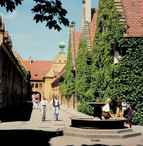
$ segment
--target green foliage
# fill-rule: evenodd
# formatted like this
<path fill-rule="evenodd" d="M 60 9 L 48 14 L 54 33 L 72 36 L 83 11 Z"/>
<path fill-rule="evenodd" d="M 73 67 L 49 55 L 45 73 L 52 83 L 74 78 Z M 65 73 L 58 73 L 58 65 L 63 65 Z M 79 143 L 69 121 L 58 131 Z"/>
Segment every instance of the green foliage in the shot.
<path fill-rule="evenodd" d="M 111 76 L 113 68 L 113 48 L 117 47 L 118 43 L 118 40 L 122 37 L 122 33 L 124 30 L 124 25 L 120 25 L 119 23 L 119 19 L 121 16 L 121 14 L 117 12 L 116 13 L 116 9 L 114 5 L 114 1 L 112 0 L 105 0 L 107 1 L 100 0 L 99 3 L 99 9 L 97 23 L 97 29 L 95 34 L 94 47 L 93 55 L 92 74 L 92 86 L 93 96 L 96 91 L 102 91 L 102 96 L 104 96 L 103 100 L 108 97 L 111 96 L 107 94 L 106 91 L 112 82 L 112 76 Z"/>
<path fill-rule="evenodd" d="M 143 62 L 142 64 L 143 56 L 143 39 L 141 38 L 125 38 L 120 40 L 120 47 L 124 50 L 126 50 L 126 55 L 122 57 L 122 58 L 115 70 L 113 72 L 113 82 L 112 86 L 110 86 L 111 89 L 114 88 L 114 92 L 111 91 L 112 95 L 115 97 L 119 97 L 127 102 L 132 107 L 133 111 L 133 123 L 136 124 L 143 125 L 143 107 L 142 109 L 143 103 L 143 90 L 142 92 L 143 86 Z"/>
<path fill-rule="evenodd" d="M 35 13 L 34 20 L 37 22 L 35 23 L 42 22 L 46 22 L 46 27 L 48 27 L 50 29 L 54 28 L 55 29 L 59 31 L 61 30 L 61 29 L 60 25 L 63 24 L 65 26 L 69 26 L 69 22 L 67 18 L 65 17 L 67 13 L 67 11 L 63 8 L 62 7 L 62 2 L 59 0 L 51 0 L 53 1 L 47 0 L 34 0 L 37 4 L 32 8 L 32 12 Z"/>
<path fill-rule="evenodd" d="M 78 52 L 77 60 L 76 64 L 75 81 L 75 89 L 76 97 L 80 100 L 78 101 L 82 101 L 83 98 L 85 101 L 89 101 L 91 99 L 90 97 L 90 93 L 89 88 L 90 90 L 91 76 L 91 53 L 88 51 L 86 42 L 85 38 L 81 38 Z"/>
<path fill-rule="evenodd" d="M 86 101 L 83 100 L 78 104 L 77 109 L 77 110 L 86 114 L 88 114 L 93 115 L 93 111 L 94 111 L 93 107 L 92 107 L 89 105 L 88 105 Z"/>
<path fill-rule="evenodd" d="M 30 73 L 25 67 L 21 61 L 22 60 L 17 59 L 19 58 L 15 56 L 19 65 L 23 72 L 27 80 L 29 78 L 30 74 Z"/>
<path fill-rule="evenodd" d="M 35 14 L 33 20 L 37 21 L 35 22 L 37 23 L 42 22 L 46 22 L 46 27 L 48 27 L 50 29 L 54 28 L 56 30 L 60 31 L 61 29 L 60 25 L 63 24 L 65 26 L 69 26 L 69 20 L 65 17 L 67 13 L 67 11 L 62 7 L 62 3 L 61 0 L 32 0 L 36 2 L 36 5 L 31 9 L 32 13 L 34 13 Z M 0 0 L 0 5 L 1 7 L 5 7 L 7 11 L 11 11 L 15 10 L 18 5 L 22 5 L 22 1 L 25 1 L 23 0 Z"/>
<path fill-rule="evenodd" d="M 136 124 L 143 125 L 143 107 L 142 109 L 143 103 L 143 91 L 142 93 L 143 85 L 143 66 L 142 62 L 143 58 L 143 38 L 124 38 L 123 33 L 125 30 L 125 24 L 123 25 L 119 24 L 119 20 L 122 14 L 117 13 L 114 5 L 113 0 L 99 0 L 99 8 L 97 24 L 97 28 L 95 36 L 94 45 L 93 59 L 92 70 L 92 80 L 91 93 L 93 93 L 93 97 L 96 91 L 102 91 L 103 100 L 108 97 L 112 98 L 112 101 L 115 101 L 116 98 L 121 98 L 131 106 L 133 110 L 133 123 Z M 118 65 L 113 65 L 113 52 L 115 48 L 122 54 L 122 58 Z"/>
<path fill-rule="evenodd" d="M 14 9 L 15 11 L 16 6 L 21 5 L 23 0 L 0 0 L 0 6 L 5 7 L 7 11 L 11 11 L 11 13 Z"/>
<path fill-rule="evenodd" d="M 63 82 L 61 84 L 61 90 L 62 94 L 66 96 L 67 98 L 71 98 L 70 97 L 74 91 L 74 78 L 73 65 L 72 61 L 71 48 L 71 44 L 69 40 L 68 54 L 67 58 L 67 62 L 65 70 L 65 73 L 63 77 Z"/>

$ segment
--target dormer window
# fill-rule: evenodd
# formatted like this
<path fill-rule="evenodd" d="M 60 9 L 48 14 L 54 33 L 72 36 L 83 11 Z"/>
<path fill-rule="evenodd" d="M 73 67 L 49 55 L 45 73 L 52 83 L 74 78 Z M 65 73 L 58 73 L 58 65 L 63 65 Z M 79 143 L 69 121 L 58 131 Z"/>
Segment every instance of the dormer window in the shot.
<path fill-rule="evenodd" d="M 38 73 L 36 73 L 35 76 L 38 76 Z"/>
<path fill-rule="evenodd" d="M 106 31 L 106 27 L 104 25 L 102 28 L 102 33 Z"/>
<path fill-rule="evenodd" d="M 114 49 L 114 63 L 115 65 L 118 64 L 121 59 L 121 56 L 118 50 Z"/>

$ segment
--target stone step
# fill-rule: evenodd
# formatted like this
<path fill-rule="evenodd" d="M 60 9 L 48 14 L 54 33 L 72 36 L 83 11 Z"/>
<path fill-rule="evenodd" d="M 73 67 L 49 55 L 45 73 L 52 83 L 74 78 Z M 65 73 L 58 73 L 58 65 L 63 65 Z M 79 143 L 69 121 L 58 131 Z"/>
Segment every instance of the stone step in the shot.
<path fill-rule="evenodd" d="M 123 22 L 127 21 L 123 18 L 122 18 L 118 21 Z"/>
<path fill-rule="evenodd" d="M 114 0 L 115 3 L 121 3 L 121 0 Z"/>
<path fill-rule="evenodd" d="M 72 128 L 64 129 L 68 132 L 72 132 L 76 133 L 76 132 L 80 133 L 95 134 L 104 134 L 102 133 L 107 134 L 115 134 L 119 133 L 132 132 L 132 129 L 131 128 L 117 129 L 111 129 L 113 130 L 109 129 L 101 129 L 103 130 L 99 129 L 90 129 L 80 128 L 70 127 Z"/>
<path fill-rule="evenodd" d="M 120 3 L 115 3 L 115 6 L 121 6 L 123 5 L 119 2 Z"/>
<path fill-rule="evenodd" d="M 116 9 L 117 12 L 123 12 L 123 9 Z"/>
<path fill-rule="evenodd" d="M 86 133 L 86 131 L 84 132 L 79 132 L 79 130 L 75 131 L 64 130 L 63 134 L 66 136 L 73 136 L 77 137 L 90 138 L 108 138 L 112 139 L 112 138 L 116 139 L 120 139 L 132 137 L 141 135 L 141 134 L 140 132 L 136 132 L 131 130 L 132 131 L 128 131 L 124 132 L 126 131 L 120 133 L 120 132 L 118 133 L 114 132 L 116 133 L 112 132 L 114 133 L 107 133 L 107 130 L 106 132 L 103 130 L 102 129 L 99 133 L 98 129 L 96 133 L 89 133 L 88 129 Z"/>
<path fill-rule="evenodd" d="M 123 8 L 122 5 L 116 5 L 116 9 L 122 9 Z"/>

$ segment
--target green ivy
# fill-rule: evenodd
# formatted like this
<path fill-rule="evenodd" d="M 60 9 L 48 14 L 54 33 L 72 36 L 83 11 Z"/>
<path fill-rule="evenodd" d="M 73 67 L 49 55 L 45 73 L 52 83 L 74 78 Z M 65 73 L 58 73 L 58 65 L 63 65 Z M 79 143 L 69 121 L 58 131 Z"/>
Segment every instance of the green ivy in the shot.
<path fill-rule="evenodd" d="M 87 113 L 90 111 L 91 111 L 89 106 L 85 104 L 87 103 L 86 102 L 91 100 L 90 92 L 89 88 L 90 90 L 91 78 L 91 53 L 88 51 L 87 46 L 86 40 L 85 38 L 81 38 L 80 40 L 80 44 L 79 46 L 77 60 L 76 64 L 75 81 L 75 92 L 76 96 L 80 103 L 77 108 L 78 110 L 82 112 Z"/>
<path fill-rule="evenodd" d="M 142 93 L 143 85 L 143 66 L 142 62 L 143 58 L 143 38 L 127 38 L 123 37 L 123 33 L 126 29 L 126 24 L 119 24 L 119 20 L 122 15 L 116 11 L 113 0 L 99 0 L 99 8 L 97 24 L 97 28 L 95 36 L 94 45 L 93 57 L 92 72 L 92 84 L 91 88 L 92 90 L 93 96 L 96 91 L 102 91 L 102 100 L 108 97 L 112 98 L 112 101 L 115 101 L 116 98 L 121 98 L 131 106 L 133 110 L 133 123 L 136 124 L 143 125 L 143 110 L 142 106 L 143 98 L 143 91 Z M 113 65 L 113 52 L 114 48 L 125 54 L 117 65 Z M 103 27 L 105 31 L 103 33 Z M 115 108 L 115 105 L 112 106 Z"/>
<path fill-rule="evenodd" d="M 92 84 L 93 96 L 96 91 L 102 91 L 103 100 L 111 95 L 107 94 L 106 95 L 106 91 L 112 82 L 112 76 L 111 76 L 113 68 L 113 49 L 117 47 L 118 45 L 118 40 L 123 36 L 122 32 L 125 31 L 125 24 L 119 24 L 119 18 L 120 18 L 122 14 L 116 11 L 115 5 L 113 0 L 109 0 L 103 1 L 105 0 L 99 0 L 99 8 L 97 22 L 97 29 L 95 34 L 94 45 L 93 55 L 92 74 Z"/>
<path fill-rule="evenodd" d="M 75 89 L 76 97 L 81 101 L 84 97 L 85 101 L 89 100 L 89 96 L 87 94 L 88 89 L 89 91 L 91 80 L 91 53 L 88 51 L 86 42 L 85 38 L 81 38 L 78 52 L 77 60 L 76 64 L 75 81 Z"/>
<path fill-rule="evenodd" d="M 67 62 L 65 70 L 65 73 L 63 77 L 63 82 L 61 84 L 61 93 L 67 97 L 69 99 L 74 91 L 74 80 L 73 65 L 72 61 L 71 48 L 71 44 L 69 40 L 68 52 L 67 61 Z"/>
<path fill-rule="evenodd" d="M 143 38 L 127 38 L 123 37 L 123 34 L 126 30 L 126 23 L 120 24 L 119 21 L 122 16 L 122 13 L 117 12 L 114 4 L 114 0 L 99 0 L 99 6 L 97 22 L 97 27 L 95 35 L 94 44 L 94 48 L 91 56 L 87 49 L 86 45 L 86 41 L 83 37 L 80 41 L 80 45 L 76 65 L 75 90 L 76 95 L 79 99 L 80 103 L 77 108 L 78 110 L 89 114 L 93 114 L 93 110 L 91 106 L 87 105 L 87 101 L 94 101 L 96 91 L 101 91 L 102 102 L 109 97 L 112 99 L 112 111 L 116 112 L 115 111 L 116 102 L 114 101 L 118 98 L 120 98 L 131 106 L 133 110 L 133 124 L 143 125 L 143 74 Z M 117 49 L 122 55 L 120 62 L 116 65 L 113 64 L 114 49 Z M 73 83 L 73 77 L 66 75 L 71 73 L 71 66 L 65 75 L 65 82 L 70 82 Z M 72 64 L 70 56 L 70 63 L 68 64 Z M 65 90 L 67 87 L 67 83 L 65 85 Z M 91 62 L 92 65 L 87 63 Z M 73 86 L 69 86 L 73 89 Z M 92 56 L 92 61 L 90 60 Z M 65 68 L 68 70 L 68 67 Z M 69 92 L 70 94 L 73 92 Z"/>
<path fill-rule="evenodd" d="M 126 51 L 126 53 L 122 58 L 118 65 L 112 73 L 113 75 L 113 82 L 112 86 L 110 86 L 111 89 L 114 88 L 114 92 L 111 91 L 112 95 L 114 95 L 114 97 L 119 97 L 124 100 L 132 107 L 133 111 L 133 123 L 136 124 L 143 125 L 143 90 L 142 92 L 143 86 L 143 62 L 142 64 L 143 56 L 143 39 L 141 38 L 122 38 L 124 39 L 120 39 L 119 45 L 121 49 Z"/>

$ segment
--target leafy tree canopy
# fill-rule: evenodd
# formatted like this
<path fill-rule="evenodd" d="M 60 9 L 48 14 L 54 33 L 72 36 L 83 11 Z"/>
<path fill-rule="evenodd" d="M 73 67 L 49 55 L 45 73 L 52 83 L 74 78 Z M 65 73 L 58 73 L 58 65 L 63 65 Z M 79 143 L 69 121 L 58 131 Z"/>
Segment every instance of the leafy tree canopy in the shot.
<path fill-rule="evenodd" d="M 60 25 L 63 24 L 65 26 L 69 26 L 69 20 L 65 17 L 67 13 L 67 12 L 62 6 L 61 0 L 32 0 L 36 2 L 36 4 L 31 10 L 34 14 L 34 18 L 32 19 L 36 21 L 36 23 L 41 22 L 46 22 L 46 27 L 50 28 L 48 29 L 53 29 L 60 31 L 61 29 Z M 23 0 L 0 0 L 0 5 L 1 7 L 5 7 L 7 12 L 9 11 L 13 12 L 11 11 L 15 10 L 18 5 L 22 5 L 22 1 L 25 1 Z"/>

